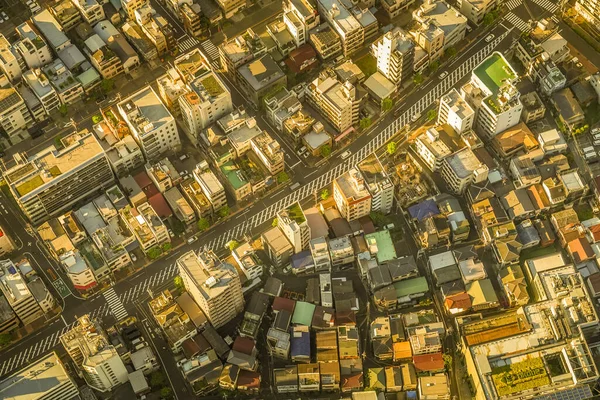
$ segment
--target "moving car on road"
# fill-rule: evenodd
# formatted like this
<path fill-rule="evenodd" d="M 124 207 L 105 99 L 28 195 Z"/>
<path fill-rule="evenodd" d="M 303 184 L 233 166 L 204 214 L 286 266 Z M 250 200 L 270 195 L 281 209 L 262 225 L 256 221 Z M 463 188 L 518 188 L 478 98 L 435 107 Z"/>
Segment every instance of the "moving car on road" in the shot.
<path fill-rule="evenodd" d="M 346 151 L 345 152 L 341 154 L 341 158 L 344 159 L 349 158 L 352 153 L 348 150 Z"/>
<path fill-rule="evenodd" d="M 441 80 L 445 78 L 448 74 L 448 73 L 449 72 L 445 71 L 443 72 L 439 75 L 439 79 Z"/>
<path fill-rule="evenodd" d="M 492 41 L 495 37 L 495 35 L 493 34 L 488 35 L 485 39 L 486 43 L 488 43 Z"/>

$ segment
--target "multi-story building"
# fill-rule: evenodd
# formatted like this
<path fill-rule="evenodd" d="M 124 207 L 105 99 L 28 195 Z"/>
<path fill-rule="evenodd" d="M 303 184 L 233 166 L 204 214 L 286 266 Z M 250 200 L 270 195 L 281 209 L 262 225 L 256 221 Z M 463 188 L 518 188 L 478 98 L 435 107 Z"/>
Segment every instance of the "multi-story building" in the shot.
<path fill-rule="evenodd" d="M 3 256 L 11 252 L 15 249 L 15 246 L 13 242 L 4 229 L 0 227 L 0 256 Z"/>
<path fill-rule="evenodd" d="M 418 136 L 415 141 L 415 148 L 417 153 L 429 168 L 433 171 L 435 171 L 441 168 L 443 160 L 452 153 L 452 152 L 446 143 L 440 139 L 440 132 L 434 127 L 430 128 L 424 133 Z"/>
<path fill-rule="evenodd" d="M 412 39 L 400 28 L 396 28 L 385 34 L 376 42 L 372 45 L 373 53 L 376 54 L 378 71 L 382 74 L 389 80 L 399 86 L 407 81 L 411 76 L 413 72 L 413 68 L 415 45 Z"/>
<path fill-rule="evenodd" d="M 365 29 L 358 19 L 338 0 L 318 0 L 317 5 L 319 13 L 333 28 L 341 38 L 344 56 L 348 57 L 362 47 L 365 41 Z"/>
<path fill-rule="evenodd" d="M 99 36 L 96 34 L 88 38 L 85 42 L 84 52 L 88 57 L 93 66 L 94 66 L 104 79 L 110 79 L 122 73 L 123 71 L 123 66 L 121 61 L 114 51 L 111 50 Z"/>
<path fill-rule="evenodd" d="M 144 159 L 143 154 L 139 146 L 131 134 L 131 132 L 115 108 L 112 107 L 101 110 L 104 120 L 93 126 L 93 130 L 94 134 L 103 148 L 110 163 L 117 177 L 121 177 L 140 167 L 144 164 Z"/>
<path fill-rule="evenodd" d="M 197 13 L 189 4 L 185 3 L 180 6 L 180 13 L 181 21 L 185 30 L 190 36 L 195 37 L 201 37 L 206 30 L 206 26 L 202 22 L 201 17 L 202 13 Z"/>
<path fill-rule="evenodd" d="M 50 12 L 63 28 L 65 31 L 69 31 L 79 24 L 83 20 L 80 13 L 71 0 L 59 0 L 49 7 L 48 9 Z"/>
<path fill-rule="evenodd" d="M 261 106 L 263 97 L 268 94 L 279 88 L 287 85 L 287 77 L 269 53 L 257 58 L 238 68 L 235 75 L 237 83 L 240 85 L 240 89 L 247 95 L 247 99 L 252 101 L 257 107 Z"/>
<path fill-rule="evenodd" d="M 145 9 L 141 9 L 136 11 L 136 19 L 138 24 L 142 31 L 154 46 L 156 49 L 158 57 L 164 55 L 168 50 L 166 37 L 165 36 L 160 29 L 157 23 L 151 18 L 151 13 L 148 17 L 146 22 L 142 22 L 146 19 L 139 17 L 139 12 Z"/>
<path fill-rule="evenodd" d="M 29 290 L 33 295 L 41 310 L 44 314 L 48 313 L 54 309 L 56 302 L 54 298 L 40 277 L 36 275 L 28 279 L 27 286 Z"/>
<path fill-rule="evenodd" d="M 177 260 L 177 264 L 186 289 L 202 310 L 215 329 L 221 327 L 239 314 L 244 308 L 244 299 L 239 276 L 235 268 L 230 264 L 221 261 L 212 253 L 205 253 L 199 254 L 189 251 Z"/>
<path fill-rule="evenodd" d="M 151 86 L 147 86 L 120 102 L 117 106 L 120 113 L 130 129 L 148 161 L 156 160 L 166 152 L 170 150 L 175 150 L 179 148 L 181 144 L 175 121 L 171 114 L 161 101 L 154 91 Z"/>
<path fill-rule="evenodd" d="M 354 260 L 354 252 L 350 238 L 348 236 L 332 239 L 329 242 L 329 250 L 332 270 L 335 267 L 341 267 L 344 265 L 352 263 Z"/>
<path fill-rule="evenodd" d="M 163 193 L 175 186 L 181 181 L 181 177 L 169 159 L 166 157 L 153 164 L 147 163 L 145 166 L 145 170 L 151 180 L 159 191 Z"/>
<path fill-rule="evenodd" d="M 315 272 L 319 272 L 323 271 L 328 272 L 331 270 L 331 260 L 329 252 L 328 240 L 324 237 L 320 237 L 310 240 L 309 245 L 311 253 L 313 259 Z"/>
<path fill-rule="evenodd" d="M 131 264 L 132 260 L 122 243 L 115 240 L 117 236 L 115 232 L 111 232 L 110 224 L 109 226 L 101 228 L 92 233 L 91 238 L 107 266 L 112 271 L 119 270 L 126 266 Z"/>
<path fill-rule="evenodd" d="M 246 0 L 216 0 L 217 4 L 221 10 L 223 14 L 225 19 L 228 19 L 240 11 L 246 8 Z"/>
<path fill-rule="evenodd" d="M 39 30 L 49 43 L 53 50 L 57 53 L 64 48 L 71 44 L 70 40 L 65 34 L 62 27 L 47 9 L 44 9 L 31 17 L 31 20 L 38 30 Z"/>
<path fill-rule="evenodd" d="M 74 288 L 81 292 L 86 292 L 96 287 L 98 283 L 98 280 L 89 265 L 88 266 L 78 250 L 75 249 L 69 242 L 71 250 L 65 252 L 59 256 L 61 264 L 63 267 Z"/>
<path fill-rule="evenodd" d="M 140 58 L 136 52 L 126 39 L 124 35 L 107 20 L 102 20 L 94 26 L 93 30 L 120 61 L 122 66 L 123 72 L 129 73 L 135 69 L 140 65 Z M 130 38 L 134 45 L 137 43 L 134 38 Z M 126 23 L 122 29 L 126 35 L 127 31 L 125 27 Z M 153 48 L 154 54 L 157 51 Z M 143 52 L 139 53 L 144 56 Z M 150 43 L 149 47 L 152 47 Z"/>
<path fill-rule="evenodd" d="M 46 76 L 55 90 L 62 104 L 70 105 L 80 100 L 84 92 L 81 84 L 73 75 L 60 59 L 57 59 L 44 67 L 43 70 Z"/>
<path fill-rule="evenodd" d="M 13 144 L 17 143 L 29 137 L 27 128 L 33 125 L 33 120 L 25 102 L 19 93 L 10 85 L 4 88 L 0 87 L 0 126 L 6 134 L 9 141 Z"/>
<path fill-rule="evenodd" d="M 463 149 L 444 159 L 441 171 L 442 176 L 445 180 L 452 191 L 458 194 L 463 194 L 466 189 L 470 184 L 484 182 L 488 176 L 488 167 L 478 159 L 471 149 L 467 148 Z"/>
<path fill-rule="evenodd" d="M 365 185 L 372 198 L 371 203 L 371 211 L 376 211 L 385 214 L 391 213 L 394 197 L 394 185 L 384 169 L 375 153 L 372 153 L 359 163 L 356 167 L 364 180 Z"/>
<path fill-rule="evenodd" d="M 401 12 L 407 9 L 414 3 L 414 0 L 383 0 L 381 3 L 382 7 L 385 11 L 390 19 L 397 17 Z"/>
<path fill-rule="evenodd" d="M 287 0 L 283 2 L 283 20 L 288 29 L 295 41 L 298 47 L 307 42 L 310 30 L 316 28 L 320 22 L 320 18 L 318 13 L 313 6 L 308 0 Z"/>
<path fill-rule="evenodd" d="M 198 184 L 206 197 L 212 206 L 214 212 L 215 212 L 227 205 L 227 201 L 224 187 L 214 174 L 210 169 L 206 161 L 201 161 L 196 167 L 193 172 L 194 179 Z"/>
<path fill-rule="evenodd" d="M 475 113 L 472 107 L 462 98 L 457 90 L 453 88 L 447 93 L 441 97 L 440 102 L 437 123 L 439 125 L 447 124 L 451 126 L 457 134 L 462 134 L 472 129 L 475 117 Z"/>
<path fill-rule="evenodd" d="M 39 69 L 25 71 L 23 75 L 23 83 L 30 89 L 41 104 L 46 114 L 47 114 L 60 107 L 60 100 L 58 95 L 45 74 Z"/>
<path fill-rule="evenodd" d="M 299 203 L 297 202 L 277 213 L 277 220 L 278 226 L 287 238 L 292 246 L 295 253 L 297 253 L 308 248 L 311 235 L 310 227 Z"/>
<path fill-rule="evenodd" d="M 22 67 L 21 69 L 22 61 L 17 58 L 19 55 L 13 47 L 4 36 L 5 35 L 0 34 L 0 71 L 3 72 L 7 76 L 8 80 L 14 83 L 20 80 L 22 75 Z"/>
<path fill-rule="evenodd" d="M 135 11 L 141 8 L 148 6 L 149 2 L 148 0 L 121 0 L 122 9 L 123 9 L 126 15 L 128 20 L 135 20 Z"/>
<path fill-rule="evenodd" d="M 285 166 L 284 161 L 284 154 L 280 147 L 280 144 L 265 131 L 262 131 L 261 133 L 250 140 L 251 148 L 271 175 L 274 176 L 283 171 Z"/>
<path fill-rule="evenodd" d="M 261 239 L 263 246 L 273 265 L 277 267 L 283 267 L 289 263 L 290 258 L 294 251 L 292 246 L 282 231 L 279 227 L 273 227 L 262 234 Z"/>
<path fill-rule="evenodd" d="M 190 204 L 182 194 L 179 188 L 173 187 L 165 192 L 164 196 L 167 202 L 173 211 L 174 215 L 182 222 L 187 225 L 193 224 L 196 220 L 196 216 L 194 208 Z"/>
<path fill-rule="evenodd" d="M 520 98 L 520 94 L 515 85 L 518 75 L 501 53 L 495 52 L 473 69 L 471 83 L 462 87 L 463 97 L 472 105 L 479 104 L 478 110 L 475 122 L 475 129 L 478 133 L 491 138 L 497 134 L 519 123 L 523 107 Z M 475 96 L 477 100 L 473 100 Z"/>
<path fill-rule="evenodd" d="M 83 376 L 89 386 L 101 392 L 106 392 L 128 381 L 128 372 L 116 349 L 111 343 L 104 330 L 97 322 L 90 319 L 89 315 L 78 318 L 78 324 L 61 336 L 60 340 L 76 367 Z"/>
<path fill-rule="evenodd" d="M 342 217 L 349 221 L 352 221 L 368 215 L 371 211 L 372 201 L 372 197 L 368 190 L 365 180 L 356 167 L 352 169 L 334 180 L 333 185 L 333 196 L 338 209 Z"/>
<path fill-rule="evenodd" d="M 152 234 L 156 241 L 157 245 L 161 245 L 165 243 L 170 243 L 170 237 L 168 233 L 168 228 L 162 221 L 155 211 L 149 203 L 145 203 L 138 206 L 137 209 L 139 216 L 143 218 L 147 227 L 149 228 Z M 140 221 L 139 217 L 135 218 Z"/>
<path fill-rule="evenodd" d="M 27 286 L 25 281 L 18 268 L 9 260 L 4 260 L 0 262 L 0 290 L 8 302 L 10 306 L 23 325 L 29 324 L 43 316 L 43 312 L 35 298 Z"/>
<path fill-rule="evenodd" d="M 497 0 L 460 0 L 457 2 L 457 6 L 461 13 L 463 15 L 471 22 L 476 25 L 480 25 L 483 21 L 485 15 L 500 4 Z"/>
<path fill-rule="evenodd" d="M 53 145 L 31 156 L 26 161 L 19 155 L 15 155 L 16 166 L 9 169 L 3 174 L 17 203 L 25 214 L 33 224 L 39 224 L 49 217 L 57 215 L 77 202 L 109 186 L 114 180 L 114 176 L 107 158 L 101 146 L 93 135 L 85 130 L 78 133 L 74 133 L 61 139 L 62 148 L 58 149 Z"/>
<path fill-rule="evenodd" d="M 247 63 L 263 55 L 267 54 L 267 47 L 262 39 L 252 29 L 248 29 L 247 31 L 240 35 L 223 43 L 219 47 L 219 52 L 222 66 L 231 76 L 235 77 L 238 68 Z"/>
<path fill-rule="evenodd" d="M 80 82 L 85 93 L 89 94 L 100 85 L 102 78 L 101 76 L 86 58 L 76 45 L 69 45 L 58 53 L 59 58 L 70 71 L 74 74 L 74 78 Z"/>
<path fill-rule="evenodd" d="M 13 45 L 15 51 L 22 59 L 26 66 L 30 69 L 40 68 L 50 62 L 53 58 L 50 48 L 38 33 L 33 28 L 27 21 L 16 28 L 20 40 Z M 21 64 L 21 69 L 25 71 L 25 66 Z"/>
<path fill-rule="evenodd" d="M 67 400 L 79 398 L 79 392 L 76 384 L 63 364 L 56 352 L 53 351 L 34 362 L 6 377 L 0 383 L 0 398 L 6 399 L 49 400 Z"/>
<path fill-rule="evenodd" d="M 181 183 L 180 188 L 184 197 L 192 208 L 198 218 L 203 218 L 211 216 L 213 212 L 212 205 L 202 190 L 202 189 L 194 177 L 193 179 L 186 179 Z"/>
<path fill-rule="evenodd" d="M 92 26 L 105 18 L 105 14 L 102 5 L 95 0 L 72 0 L 73 5 L 77 8 L 83 18 L 83 20 Z"/>
<path fill-rule="evenodd" d="M 323 23 L 309 32 L 309 41 L 313 46 L 319 56 L 322 60 L 328 60 L 343 54 L 343 48 L 341 39 L 328 23 Z"/>
<path fill-rule="evenodd" d="M 593 26 L 598 26 L 600 23 L 600 5 L 597 1 L 591 0 L 577 0 L 575 3 L 575 10 Z"/>
<path fill-rule="evenodd" d="M 306 91 L 307 101 L 318 111 L 341 133 L 358 123 L 361 99 L 362 99 L 358 93 L 356 87 L 349 82 L 341 83 L 334 78 L 329 76 L 322 75 L 308 84 Z"/>
<path fill-rule="evenodd" d="M 455 45 L 465 37 L 467 25 L 467 19 L 455 9 L 442 0 L 427 0 L 417 9 L 413 13 L 413 18 L 418 24 L 417 29 L 411 32 L 419 46 L 421 47 L 428 53 L 430 62 L 436 61 L 443 56 L 445 50 Z"/>
<path fill-rule="evenodd" d="M 185 130 L 193 143 L 197 143 L 198 137 L 204 129 L 222 117 L 231 112 L 233 108 L 231 94 L 229 90 L 219 77 L 206 66 L 203 73 L 197 75 L 195 79 L 188 83 L 187 88 L 189 90 L 178 98 L 179 106 Z"/>

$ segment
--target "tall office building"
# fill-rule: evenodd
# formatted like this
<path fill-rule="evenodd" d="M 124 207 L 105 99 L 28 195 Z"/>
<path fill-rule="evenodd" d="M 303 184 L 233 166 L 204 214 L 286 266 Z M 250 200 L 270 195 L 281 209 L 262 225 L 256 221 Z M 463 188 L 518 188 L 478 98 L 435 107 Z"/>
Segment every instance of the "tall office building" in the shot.
<path fill-rule="evenodd" d="M 2 381 L 0 381 L 0 398 L 8 400 L 73 400 L 80 399 L 77 386 L 62 363 L 56 352 L 51 352 L 40 359 L 7 377 Z"/>
<path fill-rule="evenodd" d="M 364 180 L 365 185 L 372 197 L 371 204 L 371 211 L 376 211 L 387 215 L 392 209 L 394 197 L 394 186 L 374 152 L 359 163 L 357 167 Z"/>
<path fill-rule="evenodd" d="M 287 238 L 293 247 L 295 253 L 297 253 L 308 248 L 308 247 L 311 236 L 310 226 L 298 201 L 290 206 L 280 211 L 277 216 L 278 226 Z"/>
<path fill-rule="evenodd" d="M 318 0 L 317 3 L 319 13 L 333 28 L 341 39 L 343 47 L 343 52 L 346 57 L 352 54 L 362 47 L 365 41 L 365 30 L 358 19 L 338 0 Z"/>
<path fill-rule="evenodd" d="M 4 176 L 17 203 L 28 218 L 35 225 L 39 224 L 48 218 L 59 214 L 77 202 L 111 185 L 114 181 L 114 176 L 109 162 L 101 146 L 93 134 L 85 130 L 67 136 L 61 139 L 62 148 L 58 149 L 53 145 L 46 148 L 26 159 L 20 153 L 14 156 L 16 165 L 6 170 Z"/>
<path fill-rule="evenodd" d="M 8 303 L 21 322 L 26 325 L 43 316 L 43 312 L 34 296 L 29 289 L 23 277 L 16 266 L 9 260 L 0 261 L 0 289 L 5 298 L 7 299 Z"/>
<path fill-rule="evenodd" d="M 315 79 L 307 86 L 306 91 L 307 101 L 318 111 L 341 133 L 358 123 L 361 98 L 356 89 L 350 82 L 340 83 L 334 78 L 323 74 Z"/>
<path fill-rule="evenodd" d="M 151 86 L 146 86 L 126 99 L 117 104 L 120 113 L 130 129 L 148 161 L 157 160 L 168 151 L 180 149 L 181 144 L 175 120 L 171 114 L 162 102 Z"/>
<path fill-rule="evenodd" d="M 221 261 L 211 252 L 205 252 L 198 254 L 190 250 L 177 260 L 180 275 L 183 280 L 186 289 L 202 310 L 208 319 L 215 328 L 219 328 L 243 311 L 244 305 L 244 300 L 239 276 L 235 268 L 230 264 Z"/>
<path fill-rule="evenodd" d="M 357 168 L 353 168 L 333 181 L 333 196 L 341 216 L 350 222 L 368 215 L 371 211 L 372 197 L 367 188 L 364 180 Z"/>
<path fill-rule="evenodd" d="M 377 69 L 389 80 L 399 86 L 408 80 L 412 76 L 415 48 L 415 42 L 400 28 L 396 28 L 385 34 L 376 42 L 372 45 L 377 59 Z"/>
<path fill-rule="evenodd" d="M 110 342 L 102 327 L 96 322 L 90 319 L 89 315 L 78 318 L 78 324 L 60 337 L 60 341 L 89 386 L 101 392 L 106 392 L 123 383 L 128 382 L 128 373 L 126 368 L 115 348 Z"/>

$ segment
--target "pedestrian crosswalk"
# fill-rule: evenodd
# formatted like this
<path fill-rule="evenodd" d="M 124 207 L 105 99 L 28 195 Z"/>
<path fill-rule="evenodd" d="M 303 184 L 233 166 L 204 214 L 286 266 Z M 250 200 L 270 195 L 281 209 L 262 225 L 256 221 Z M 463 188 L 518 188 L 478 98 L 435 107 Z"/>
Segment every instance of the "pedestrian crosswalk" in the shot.
<path fill-rule="evenodd" d="M 536 4 L 548 11 L 552 13 L 556 12 L 558 10 L 559 6 L 559 5 L 552 1 L 548 0 L 533 0 Z"/>
<path fill-rule="evenodd" d="M 505 16 L 505 19 L 509 22 L 517 29 L 523 32 L 527 32 L 531 30 L 531 29 L 530 25 L 526 22 L 524 21 L 512 12 L 508 12 Z"/>
<path fill-rule="evenodd" d="M 184 53 L 191 49 L 195 47 L 200 43 L 196 38 L 188 36 L 189 35 L 185 35 L 179 39 L 178 40 L 178 49 L 180 53 Z"/>
<path fill-rule="evenodd" d="M 220 55 L 218 49 L 210 40 L 203 41 L 201 44 L 202 51 L 209 60 L 211 65 L 213 69 L 220 69 L 221 65 L 220 60 Z"/>
<path fill-rule="evenodd" d="M 520 5 L 522 4 L 522 0 L 510 0 L 505 3 L 509 11 L 511 11 L 516 8 Z"/>
<path fill-rule="evenodd" d="M 115 292 L 113 288 L 108 288 L 110 289 L 104 291 L 103 294 L 109 306 L 111 311 L 115 318 L 119 321 L 128 316 L 128 312 L 125 309 L 122 302 L 118 296 Z"/>

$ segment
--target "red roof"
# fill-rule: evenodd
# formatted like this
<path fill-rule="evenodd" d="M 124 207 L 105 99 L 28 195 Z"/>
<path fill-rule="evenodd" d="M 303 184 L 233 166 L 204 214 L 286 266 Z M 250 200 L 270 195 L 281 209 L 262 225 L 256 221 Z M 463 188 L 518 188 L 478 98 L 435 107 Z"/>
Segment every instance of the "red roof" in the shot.
<path fill-rule="evenodd" d="M 316 60 L 316 53 L 312 46 L 308 44 L 304 44 L 291 52 L 289 55 L 288 59 L 285 60 L 286 65 L 296 73 L 300 73 L 303 63 L 312 59 Z"/>
<path fill-rule="evenodd" d="M 253 339 L 246 337 L 238 336 L 235 340 L 232 347 L 233 350 L 248 355 L 252 355 L 252 352 L 255 346 L 255 343 Z"/>
<path fill-rule="evenodd" d="M 413 363 L 417 371 L 425 371 L 423 372 L 433 371 L 444 370 L 444 363 L 442 353 L 435 353 L 431 354 L 417 355 L 413 356 Z"/>
<path fill-rule="evenodd" d="M 260 373 L 252 371 L 240 370 L 238 378 L 237 383 L 238 388 L 243 390 L 254 389 L 258 389 L 260 386 Z"/>
<path fill-rule="evenodd" d="M 342 377 L 342 381 L 341 383 L 343 388 L 360 388 L 362 387 L 363 379 L 363 374 L 364 373 L 361 372 L 357 373 L 353 374 L 355 375 L 344 376 Z"/>
<path fill-rule="evenodd" d="M 573 262 L 578 263 L 591 259 L 595 254 L 586 238 L 578 238 L 571 241 L 567 244 L 567 248 L 573 260 Z"/>
<path fill-rule="evenodd" d="M 140 188 L 143 189 L 151 185 L 153 185 L 153 183 L 148 175 L 145 171 L 142 171 L 133 177 L 133 178 Z"/>
<path fill-rule="evenodd" d="M 600 241 L 600 224 L 596 224 L 598 225 L 591 226 L 589 229 L 590 232 L 594 241 L 595 242 Z"/>
<path fill-rule="evenodd" d="M 460 309 L 467 310 L 471 308 L 472 304 L 469 294 L 464 292 L 446 297 L 445 301 L 445 305 L 448 310 L 453 309 Z"/>
<path fill-rule="evenodd" d="M 293 314 L 295 306 L 295 302 L 294 300 L 281 297 L 275 297 L 272 306 L 273 311 L 276 311 L 285 310 Z"/>
<path fill-rule="evenodd" d="M 168 205 L 164 197 L 161 193 L 157 193 L 148 199 L 148 201 L 157 214 L 161 219 L 165 219 L 172 216 L 172 211 Z"/>

